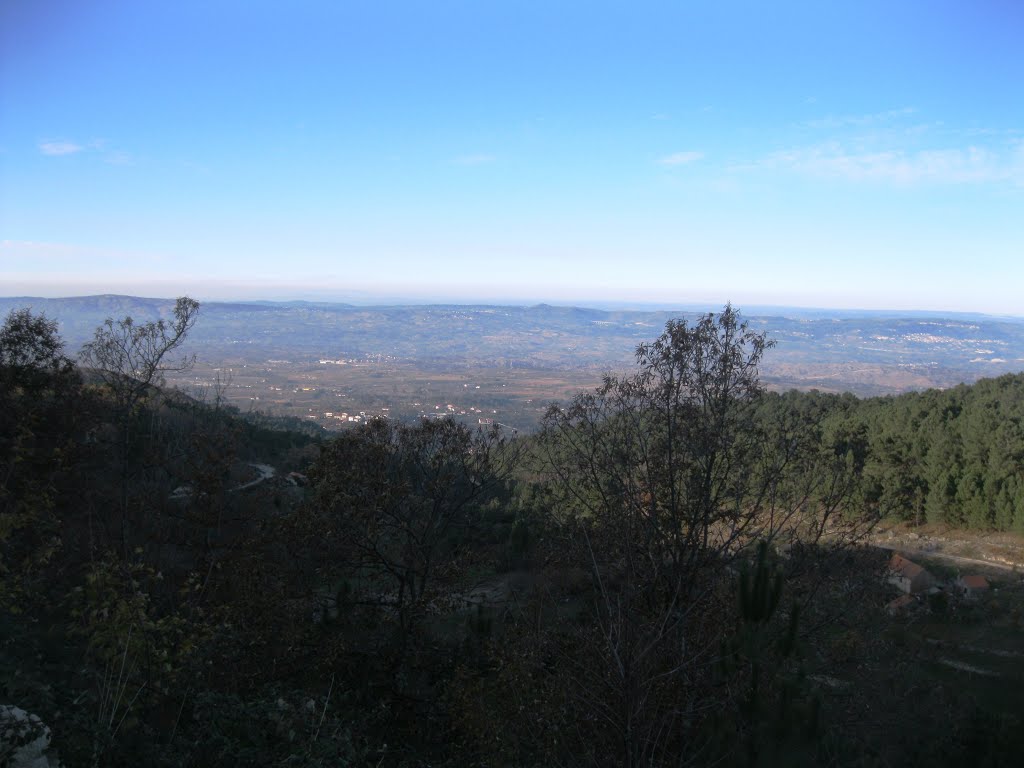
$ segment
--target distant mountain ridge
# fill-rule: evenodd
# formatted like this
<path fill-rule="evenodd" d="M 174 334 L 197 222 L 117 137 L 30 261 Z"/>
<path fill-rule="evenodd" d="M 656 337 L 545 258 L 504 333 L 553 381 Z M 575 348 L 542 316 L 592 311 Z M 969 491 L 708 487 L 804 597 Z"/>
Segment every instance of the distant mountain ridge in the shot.
<path fill-rule="evenodd" d="M 696 319 L 700 311 L 604 309 L 544 304 L 521 306 L 443 304 L 368 306 L 303 301 L 289 302 L 205 302 L 188 344 L 202 359 L 213 360 L 242 355 L 248 361 L 282 357 L 308 359 L 378 357 L 400 362 L 479 367 L 511 365 L 554 369 L 620 369 L 632 364 L 637 344 L 656 339 L 670 318 Z M 767 313 L 756 308 L 743 314 L 754 330 L 767 332 L 778 344 L 764 360 L 765 380 L 779 387 L 793 386 L 844 389 L 870 394 L 968 382 L 983 377 L 1024 370 L 1024 319 L 957 313 L 861 311 L 773 308 Z M 0 298 L 0 313 L 26 306 L 57 320 L 70 352 L 76 351 L 106 318 L 130 316 L 139 321 L 170 317 L 174 300 L 116 295 L 59 298 Z"/>

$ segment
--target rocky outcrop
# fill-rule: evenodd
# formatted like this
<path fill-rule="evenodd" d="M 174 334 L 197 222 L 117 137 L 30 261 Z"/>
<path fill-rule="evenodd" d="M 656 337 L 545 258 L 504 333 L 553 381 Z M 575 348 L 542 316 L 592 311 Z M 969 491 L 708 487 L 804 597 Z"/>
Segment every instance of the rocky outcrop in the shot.
<path fill-rule="evenodd" d="M 7 768 L 59 768 L 60 763 L 50 750 L 51 734 L 50 730 L 38 717 L 12 705 L 0 705 L 0 766 Z"/>

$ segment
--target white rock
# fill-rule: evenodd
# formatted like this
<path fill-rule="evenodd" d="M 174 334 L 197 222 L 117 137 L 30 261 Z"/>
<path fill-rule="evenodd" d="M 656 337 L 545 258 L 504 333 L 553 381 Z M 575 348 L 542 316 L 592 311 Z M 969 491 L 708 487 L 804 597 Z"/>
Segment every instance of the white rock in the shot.
<path fill-rule="evenodd" d="M 59 762 L 55 757 L 48 754 L 51 737 L 50 729 L 38 717 L 12 705 L 0 705 L 0 764 L 8 768 L 59 768 Z"/>

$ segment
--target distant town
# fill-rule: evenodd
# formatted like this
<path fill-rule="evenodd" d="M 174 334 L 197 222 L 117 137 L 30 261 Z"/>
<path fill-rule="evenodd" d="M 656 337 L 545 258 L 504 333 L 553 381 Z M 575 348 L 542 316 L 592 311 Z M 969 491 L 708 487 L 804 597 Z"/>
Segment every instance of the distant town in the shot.
<path fill-rule="evenodd" d="M 192 370 L 168 379 L 168 383 L 205 401 L 217 398 L 244 411 L 258 411 L 274 415 L 298 417 L 335 432 L 374 418 L 452 418 L 474 426 L 490 427 L 496 425 L 513 430 L 533 430 L 553 400 L 552 391 L 571 397 L 571 390 L 548 377 L 537 377 L 537 372 L 481 370 L 471 371 L 425 371 L 381 354 L 366 358 L 320 358 L 304 361 L 275 358 L 256 363 L 242 362 L 228 366 L 215 366 L 199 361 Z M 582 386 L 597 383 L 597 376 L 572 378 Z"/>

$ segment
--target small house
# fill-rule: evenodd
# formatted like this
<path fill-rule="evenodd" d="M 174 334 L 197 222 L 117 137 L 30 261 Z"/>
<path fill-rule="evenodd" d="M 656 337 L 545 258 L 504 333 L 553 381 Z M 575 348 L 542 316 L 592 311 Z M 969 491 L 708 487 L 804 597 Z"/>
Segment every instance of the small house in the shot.
<path fill-rule="evenodd" d="M 976 574 L 963 576 L 956 581 L 956 585 L 960 593 L 964 598 L 971 599 L 977 599 L 988 593 L 990 586 L 988 581 L 984 576 Z"/>
<path fill-rule="evenodd" d="M 896 586 L 906 594 L 916 594 L 926 591 L 935 585 L 935 580 L 925 568 L 909 560 L 898 553 L 894 553 L 889 564 L 887 581 Z"/>

